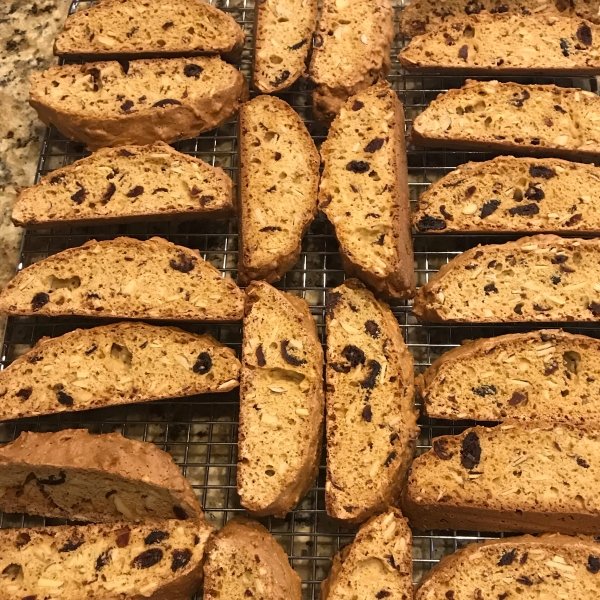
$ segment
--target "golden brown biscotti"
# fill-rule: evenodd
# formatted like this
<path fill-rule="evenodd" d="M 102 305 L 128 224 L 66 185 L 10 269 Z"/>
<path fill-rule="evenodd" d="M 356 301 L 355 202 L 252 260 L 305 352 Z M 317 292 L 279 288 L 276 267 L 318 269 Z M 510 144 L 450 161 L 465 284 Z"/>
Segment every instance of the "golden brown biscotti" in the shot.
<path fill-rule="evenodd" d="M 600 207 L 594 200 L 600 196 L 600 168 L 593 165 L 569 162 L 559 159 L 536 159 L 524 157 L 501 156 L 485 162 L 470 162 L 459 167 L 431 185 L 419 198 L 417 209 L 412 215 L 413 226 L 420 232 L 435 233 L 463 231 L 475 232 L 545 232 L 600 231 Z"/>
<path fill-rule="evenodd" d="M 9 512 L 19 512 L 80 521 L 108 522 L 121 520 L 176 519 L 200 518 L 204 515 L 193 490 L 171 457 L 152 443 L 130 440 L 117 433 L 90 435 L 86 429 L 72 429 L 51 433 L 22 432 L 17 440 L 0 448 L 0 509 Z"/>
<path fill-rule="evenodd" d="M 327 139 L 320 148 L 323 170 L 319 191 L 319 207 L 334 225 L 345 270 L 351 275 L 357 277 L 383 296 L 397 298 L 411 298 L 415 292 L 415 281 L 411 235 L 403 108 L 395 92 L 383 81 L 348 99 L 331 126 Z"/>
<path fill-rule="evenodd" d="M 198 251 L 179 246 L 157 237 L 142 241 L 133 238 L 121 237 L 113 240 L 88 242 L 82 246 L 65 250 L 41 260 L 20 271 L 7 285 L 0 294 L 0 314 L 21 315 L 37 314 L 50 316 L 71 315 L 134 319 L 153 319 L 199 321 L 208 320 L 220 321 L 239 320 L 243 317 L 243 293 L 230 278 L 223 278 L 220 272 L 208 262 L 203 260 Z"/>
<path fill-rule="evenodd" d="M 532 533 L 555 532 L 569 534 L 598 534 L 600 530 L 600 505 L 595 485 L 600 467 L 600 430 L 595 426 L 580 426 L 534 422 L 525 423 L 507 422 L 492 428 L 475 427 L 455 436 L 444 436 L 433 439 L 433 448 L 414 460 L 403 500 L 403 510 L 413 528 L 424 530 L 514 531 Z"/>
<path fill-rule="evenodd" d="M 390 48 L 394 37 L 393 22 L 393 8 L 388 0 L 325 0 L 315 36 L 313 52 L 310 64 L 309 74 L 316 87 L 313 92 L 313 111 L 317 119 L 325 123 L 330 123 L 338 113 L 348 98 L 362 91 L 381 79 L 385 79 L 391 68 Z"/>
<path fill-rule="evenodd" d="M 204 568 L 204 600 L 243 600 L 248 597 L 258 600 L 302 600 L 301 579 L 289 564 L 287 555 L 272 535 L 258 522 L 243 518 L 235 518 L 227 523 L 210 543 Z"/>
<path fill-rule="evenodd" d="M 90 150 L 131 144 L 142 145 L 159 141 L 170 142 L 191 138 L 221 125 L 236 113 L 247 94 L 247 87 L 241 72 L 217 57 L 197 57 L 193 58 L 153 59 L 136 60 L 123 64 L 113 61 L 53 66 L 32 76 L 29 102 L 45 125 L 54 125 L 68 138 L 83 142 Z"/>
<path fill-rule="evenodd" d="M 600 98 L 594 93 L 573 88 L 563 88 L 552 85 L 525 85 L 509 82 L 467 80 L 464 86 L 439 95 L 413 122 L 411 137 L 414 144 L 437 147 L 487 149 L 575 159 L 591 161 L 600 154 Z"/>
<path fill-rule="evenodd" d="M 331 516 L 349 523 L 360 523 L 397 502 L 413 455 L 418 430 L 414 405 L 414 384 L 413 359 L 404 342 L 400 328 L 388 305 L 378 301 L 358 280 L 346 280 L 345 284 L 327 292 L 327 370 L 326 401 L 327 475 L 325 494 L 327 513 Z"/>
<path fill-rule="evenodd" d="M 46 227 L 50 225 L 94 225 L 158 219 L 166 215 L 169 219 L 208 217 L 216 218 L 228 216 L 234 212 L 233 185 L 231 179 L 221 168 L 212 166 L 194 157 L 178 152 L 162 141 L 151 145 L 101 149 L 92 155 L 44 176 L 37 185 L 20 190 L 12 215 L 14 225 L 29 227 Z"/>
<path fill-rule="evenodd" d="M 508 322 L 597 321 L 600 316 L 600 285 L 597 274 L 600 257 L 600 239 L 594 238 L 586 240 L 560 237 L 553 235 L 537 235 L 502 244 L 480 245 L 461 254 L 446 264 L 418 291 L 414 301 L 413 312 L 421 319 L 429 321 L 484 322 Z"/>
<path fill-rule="evenodd" d="M 309 133 L 296 111 L 280 98 L 262 95 L 244 104 L 240 111 L 240 169 L 239 208 L 241 227 L 240 259 L 238 266 L 240 283 L 246 284 L 255 279 L 262 279 L 271 282 L 279 280 L 297 261 L 301 251 L 302 239 L 317 212 L 317 197 L 319 178 L 319 154 Z"/>
<path fill-rule="evenodd" d="M 253 86 L 262 93 L 273 93 L 290 87 L 305 72 L 307 56 L 312 45 L 312 37 L 315 28 L 318 4 L 318 0 L 266 0 L 255 4 L 255 46 L 253 72 Z"/>
<path fill-rule="evenodd" d="M 525 333 L 511 334 L 468 342 L 443 354 L 416 381 L 428 417 L 454 420 L 471 419 L 481 421 L 502 421 L 506 419 L 561 421 L 577 424 L 600 425 L 600 407 L 597 399 L 599 394 L 594 388 L 600 381 L 600 340 L 553 329 Z"/>
<path fill-rule="evenodd" d="M 518 598 L 532 600 L 537 597 L 561 600 L 572 598 L 597 598 L 600 594 L 600 544 L 590 537 L 574 537 L 553 534 L 537 537 L 528 535 L 471 544 L 442 559 L 426 576 L 415 595 L 415 600 L 464 600 L 478 597 L 494 599 Z"/>
<path fill-rule="evenodd" d="M 391 508 L 387 512 L 373 517 L 360 528 L 352 545 L 346 547 L 333 558 L 330 574 L 322 583 L 319 600 L 334 600 L 387 598 L 391 600 L 412 600 L 412 535 L 406 521 L 399 510 Z"/>
<path fill-rule="evenodd" d="M 63 31 L 57 36 L 54 46 L 55 55 L 66 57 L 78 56 L 135 58 L 146 57 L 192 56 L 202 54 L 221 54 L 230 59 L 239 59 L 244 44 L 245 34 L 232 16 L 201 0 L 162 0 L 158 6 L 153 0 L 102 0 L 95 5 L 75 13 L 68 17 Z"/>
<path fill-rule="evenodd" d="M 43 338 L 32 348 L 0 372 L 0 421 L 70 411 L 75 411 L 205 393 L 226 392 L 238 386 L 240 364 L 233 350 L 221 344 L 211 336 L 193 334 L 174 327 L 159 327 L 139 322 L 124 322 L 85 330 L 77 329 L 56 338 Z"/>
<path fill-rule="evenodd" d="M 2 599 L 7 600 L 70 598 L 86 598 L 90 600 L 190 600 L 202 582 L 205 549 L 215 530 L 203 520 L 163 521 L 158 520 L 139 524 L 125 523 L 48 527 L 29 529 L 0 529 L 0 572 L 2 576 Z"/>
<path fill-rule="evenodd" d="M 242 369 L 240 388 L 240 417 L 238 447 L 237 487 L 241 503 L 250 512 L 258 516 L 272 515 L 283 518 L 311 487 L 317 475 L 321 448 L 324 414 L 323 371 L 323 352 L 314 319 L 305 300 L 278 290 L 266 283 L 260 281 L 251 283 L 246 290 L 246 309 L 243 326 Z"/>

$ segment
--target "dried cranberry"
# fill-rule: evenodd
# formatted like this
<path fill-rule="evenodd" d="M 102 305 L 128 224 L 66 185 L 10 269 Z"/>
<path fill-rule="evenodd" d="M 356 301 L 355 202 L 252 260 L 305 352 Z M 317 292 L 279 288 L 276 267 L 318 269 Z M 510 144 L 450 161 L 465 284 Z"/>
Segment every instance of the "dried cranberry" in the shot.
<path fill-rule="evenodd" d="M 384 143 L 384 139 L 382 138 L 375 138 L 372 140 L 365 146 L 364 151 L 369 153 L 373 153 L 376 151 L 381 149 Z"/>
<path fill-rule="evenodd" d="M 479 464 L 481 457 L 481 448 L 478 435 L 474 431 L 470 431 L 465 437 L 462 442 L 461 455 L 461 463 L 463 467 L 470 470 Z"/>
<path fill-rule="evenodd" d="M 542 189 L 532 185 L 531 184 L 525 192 L 525 198 L 539 202 L 545 198 L 545 194 Z"/>
<path fill-rule="evenodd" d="M 511 397 L 508 402 L 510 406 L 516 406 L 520 404 L 527 403 L 528 399 L 528 392 L 523 392 L 515 391 Z"/>
<path fill-rule="evenodd" d="M 491 293 L 498 293 L 498 289 L 494 283 L 491 283 L 484 286 L 485 295 L 489 295 Z"/>
<path fill-rule="evenodd" d="M 147 545 L 151 545 L 160 543 L 171 536 L 168 532 L 159 530 L 153 530 L 145 537 L 144 542 Z"/>
<path fill-rule="evenodd" d="M 362 412 L 362 418 L 367 422 L 371 422 L 372 420 L 372 409 L 370 404 L 367 404 L 364 408 Z"/>
<path fill-rule="evenodd" d="M 507 566 L 512 564 L 516 557 L 517 549 L 512 549 L 514 550 L 504 552 L 497 564 L 499 566 Z"/>
<path fill-rule="evenodd" d="M 516 579 L 516 580 L 519 584 L 520 583 L 524 585 L 531 586 L 533 585 L 533 582 L 529 577 L 525 576 L 521 576 Z"/>
<path fill-rule="evenodd" d="M 27 388 L 23 388 L 19 389 L 15 395 L 23 401 L 25 401 L 29 399 L 33 391 L 32 387 L 25 387 Z"/>
<path fill-rule="evenodd" d="M 424 215 L 417 223 L 417 230 L 425 232 L 434 230 L 438 231 L 446 229 L 447 225 L 445 220 L 435 217 L 428 215 Z"/>
<path fill-rule="evenodd" d="M 259 367 L 264 367 L 266 364 L 266 358 L 265 358 L 263 350 L 262 345 L 259 345 L 256 349 L 255 354 L 257 359 L 257 363 Z"/>
<path fill-rule="evenodd" d="M 567 255 L 561 254 L 556 254 L 551 260 L 552 264 L 561 264 L 565 263 L 568 259 L 569 258 Z"/>
<path fill-rule="evenodd" d="M 146 569 L 151 567 L 155 565 L 161 561 L 163 557 L 163 551 L 159 548 L 154 548 L 145 551 L 140 554 L 133 559 L 131 563 L 131 566 L 138 569 Z"/>
<path fill-rule="evenodd" d="M 107 203 L 112 197 L 116 191 L 116 187 L 114 183 L 110 182 L 107 189 L 104 193 L 101 200 L 103 203 Z"/>
<path fill-rule="evenodd" d="M 471 389 L 475 394 L 481 397 L 485 397 L 489 395 L 497 395 L 497 388 L 493 385 L 484 385 Z"/>
<path fill-rule="evenodd" d="M 77 204 L 79 205 L 83 203 L 86 197 L 87 193 L 87 192 L 84 186 L 82 186 L 78 181 L 77 184 L 79 188 L 75 193 L 71 195 L 71 200 Z"/>
<path fill-rule="evenodd" d="M 182 273 L 188 273 L 192 271 L 195 267 L 197 260 L 195 256 L 188 255 L 183 252 L 179 252 L 177 256 L 177 260 L 173 259 L 170 260 L 169 264 L 171 268 L 178 271 Z"/>
<path fill-rule="evenodd" d="M 192 63 L 185 66 L 184 69 L 184 75 L 187 77 L 198 79 L 200 75 L 204 70 L 201 66 Z"/>
<path fill-rule="evenodd" d="M 552 169 L 548 167 L 541 165 L 531 165 L 529 169 L 529 173 L 531 177 L 542 178 L 547 180 L 557 176 L 557 173 Z"/>
<path fill-rule="evenodd" d="M 130 539 L 130 530 L 126 530 L 121 533 L 117 536 L 116 541 L 117 547 L 122 548 L 127 547 L 129 543 Z"/>
<path fill-rule="evenodd" d="M 192 556 L 192 552 L 188 548 L 183 550 L 172 550 L 172 557 L 171 570 L 174 572 L 183 568 L 190 562 Z"/>
<path fill-rule="evenodd" d="M 560 47 L 562 51 L 563 56 L 567 57 L 570 55 L 569 48 L 569 43 L 567 39 L 565 38 L 560 38 Z"/>
<path fill-rule="evenodd" d="M 366 389 L 371 389 L 375 387 L 377 378 L 381 370 L 381 366 L 379 362 L 374 360 L 370 360 L 368 364 L 369 373 L 365 379 L 360 382 L 361 388 Z"/>
<path fill-rule="evenodd" d="M 366 173 L 370 170 L 370 166 L 368 162 L 362 161 L 356 161 L 354 160 L 349 162 L 346 166 L 346 170 L 352 172 L 360 174 Z"/>
<path fill-rule="evenodd" d="M 59 553 L 63 553 L 70 552 L 74 551 L 84 544 L 84 540 L 69 540 L 59 549 Z"/>
<path fill-rule="evenodd" d="M 111 562 L 112 547 L 99 555 L 97 559 L 96 558 L 95 569 L 97 571 L 101 571 L 105 566 Z"/>
<path fill-rule="evenodd" d="M 491 200 L 483 204 L 480 214 L 480 218 L 483 219 L 495 212 L 500 205 L 501 204 L 500 200 L 496 199 L 491 199 Z"/>
<path fill-rule="evenodd" d="M 134 105 L 134 102 L 130 100 L 126 100 L 120 107 L 121 110 L 126 113 L 130 113 Z"/>
<path fill-rule="evenodd" d="M 600 558 L 596 556 L 592 555 L 589 555 L 588 558 L 587 570 L 591 573 L 593 574 L 597 574 L 600 570 Z"/>
<path fill-rule="evenodd" d="M 461 60 L 467 61 L 468 57 L 468 52 L 469 48 L 466 44 L 462 46 L 461 47 L 458 52 L 458 58 L 463 59 Z"/>
<path fill-rule="evenodd" d="M 578 213 L 572 216 L 568 221 L 566 221 L 565 225 L 569 227 L 574 226 L 579 223 L 582 219 L 582 214 Z"/>
<path fill-rule="evenodd" d="M 363 108 L 364 107 L 364 103 L 358 100 L 356 100 L 353 102 L 352 109 L 353 111 L 357 111 Z"/>
<path fill-rule="evenodd" d="M 592 312 L 593 316 L 597 317 L 600 316 L 600 303 L 596 302 L 592 302 L 588 305 L 588 309 Z"/>
<path fill-rule="evenodd" d="M 530 203 L 528 204 L 522 205 L 511 208 L 508 211 L 509 214 L 513 216 L 531 216 L 539 213 L 540 211 L 539 206 L 535 203 Z"/>
<path fill-rule="evenodd" d="M 344 358 L 350 363 L 351 368 L 355 368 L 360 364 L 365 364 L 365 360 L 366 358 L 364 353 L 361 349 L 356 346 L 352 345 L 348 345 L 344 347 L 341 353 Z"/>
<path fill-rule="evenodd" d="M 379 326 L 378 325 L 375 321 L 371 320 L 367 320 L 365 323 L 365 329 L 370 336 L 374 338 L 378 338 L 380 334 Z"/>
<path fill-rule="evenodd" d="M 211 370 L 212 366 L 212 358 L 208 352 L 201 352 L 198 356 L 196 361 L 192 369 L 194 373 L 201 374 L 206 374 Z"/>
<path fill-rule="evenodd" d="M 58 402 L 63 405 L 68 406 L 73 406 L 74 402 L 74 398 L 62 390 L 57 390 L 56 393 Z"/>
<path fill-rule="evenodd" d="M 577 31 L 577 37 L 580 42 L 587 46 L 591 46 L 593 41 L 592 37 L 592 33 L 591 29 L 587 23 L 581 23 Z"/>

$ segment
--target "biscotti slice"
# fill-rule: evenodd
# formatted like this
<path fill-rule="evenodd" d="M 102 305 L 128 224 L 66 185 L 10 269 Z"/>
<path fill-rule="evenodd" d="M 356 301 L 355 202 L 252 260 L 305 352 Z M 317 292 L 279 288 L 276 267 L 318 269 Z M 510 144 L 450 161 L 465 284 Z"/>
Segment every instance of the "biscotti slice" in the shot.
<path fill-rule="evenodd" d="M 151 521 L 141 524 L 121 523 L 0 530 L 0 572 L 2 576 L 2 600 L 46 599 L 63 598 L 99 600 L 163 600 L 167 598 L 186 600 L 191 598 L 202 582 L 204 554 L 214 529 L 203 520 L 182 521 Z"/>
<path fill-rule="evenodd" d="M 240 364 L 233 350 L 219 343 L 211 335 L 197 335 L 172 327 L 159 327 L 142 323 L 124 322 L 85 330 L 78 329 L 56 338 L 43 338 L 31 349 L 0 372 L 0 421 L 70 411 L 75 411 L 205 393 L 226 392 L 238 386 Z"/>
<path fill-rule="evenodd" d="M 242 370 L 240 388 L 240 415 L 238 451 L 237 487 L 243 507 L 257 516 L 273 515 L 282 518 L 295 507 L 301 497 L 310 489 L 318 473 L 324 415 L 323 374 L 323 354 L 314 319 L 305 300 L 275 289 L 265 282 L 252 282 L 246 290 L 246 313 L 244 319 L 242 353 Z"/>
<path fill-rule="evenodd" d="M 238 265 L 240 282 L 245 283 L 255 279 L 263 279 L 269 282 L 276 281 L 296 263 L 300 254 L 303 236 L 317 212 L 317 197 L 319 177 L 319 154 L 309 133 L 298 114 L 285 102 L 279 98 L 267 96 L 258 96 L 242 106 L 240 112 L 240 181 L 241 259 Z"/>
<path fill-rule="evenodd" d="M 201 0 L 173 0 L 161 1 L 159 5 L 153 0 L 103 0 L 92 7 L 77 12 L 68 17 L 64 29 L 55 40 L 54 53 L 61 57 L 84 56 L 100 57 L 104 56 L 133 58 L 145 56 L 191 56 L 201 54 L 220 54 L 232 59 L 238 59 L 241 54 L 245 37 L 243 30 L 230 15 Z"/>
<path fill-rule="evenodd" d="M 91 435 L 84 428 L 50 433 L 23 432 L 17 440 L 0 448 L 0 509 L 9 512 L 18 512 L 83 521 L 107 522 L 120 520 L 179 519 L 198 518 L 203 514 L 192 488 L 170 456 L 153 444 L 127 439 L 118 433 Z"/>
<path fill-rule="evenodd" d="M 501 421 L 506 419 L 559 421 L 593 425 L 600 424 L 600 393 L 593 388 L 600 383 L 600 341 L 586 336 L 567 333 L 560 330 L 543 330 L 527 333 L 511 334 L 469 342 L 442 355 L 416 381 L 427 415 L 434 418 L 449 419 L 470 419 L 482 421 Z"/>
<path fill-rule="evenodd" d="M 231 279 L 222 277 L 220 272 L 208 262 L 203 260 L 198 251 L 186 248 L 155 237 L 145 241 L 124 237 L 112 240 L 88 242 L 81 247 L 71 248 L 43 259 L 22 270 L 11 280 L 0 294 L 0 314 L 23 315 L 35 314 L 52 316 L 69 315 L 140 319 L 188 320 L 192 321 L 213 320 L 217 321 L 240 320 L 243 315 L 244 294 Z"/>
<path fill-rule="evenodd" d="M 535 232 L 600 231 L 600 208 L 594 200 L 600 196 L 600 169 L 592 165 L 570 162 L 559 159 L 538 159 L 503 156 L 481 163 L 470 162 L 461 166 L 433 184 L 420 196 L 416 211 L 412 215 L 413 226 L 420 232 L 501 232 L 510 231 Z"/>
<path fill-rule="evenodd" d="M 105 224 L 156 219 L 165 216 L 171 218 L 225 217 L 234 212 L 233 187 L 231 179 L 221 168 L 212 166 L 194 157 L 178 152 L 162 141 L 148 146 L 128 146 L 115 149 L 102 149 L 91 156 L 48 174 L 38 184 L 20 191 L 12 215 L 13 224 L 26 227 L 57 225 Z"/>
<path fill-rule="evenodd" d="M 478 148 L 592 160 L 600 153 L 600 98 L 594 93 L 573 88 L 563 88 L 552 85 L 523 85 L 511 82 L 481 81 L 468 80 L 464 86 L 439 95 L 414 121 L 411 136 L 415 144 L 438 147 Z"/>
<path fill-rule="evenodd" d="M 384 296 L 409 299 L 416 292 L 410 224 L 403 108 L 395 92 L 383 81 L 348 100 L 331 126 L 327 139 L 321 146 L 323 171 L 319 192 L 319 207 L 334 225 L 345 269 Z"/>
<path fill-rule="evenodd" d="M 590 537 L 572 537 L 560 535 L 545 535 L 537 537 L 527 535 L 472 544 L 442 559 L 426 576 L 415 595 L 415 600 L 437 600 L 482 598 L 499 599 L 517 598 L 531 600 L 538 598 L 565 600 L 572 598 L 595 598 L 600 596 L 600 544 Z"/>
<path fill-rule="evenodd" d="M 305 62 L 312 44 L 312 37 L 315 28 L 318 0 L 270 0 L 263 2 L 257 2 L 255 9 L 255 47 L 253 73 L 253 86 L 262 93 L 273 93 L 289 87 L 304 73 L 306 66 Z"/>
<path fill-rule="evenodd" d="M 600 507 L 596 485 L 600 463 L 600 429 L 594 426 L 576 426 L 568 424 L 521 423 L 509 422 L 492 428 L 476 427 L 454 436 L 444 436 L 433 439 L 433 448 L 414 460 L 405 493 L 403 509 L 413 528 L 421 530 L 440 529 L 487 531 L 556 532 L 570 534 L 596 534 L 600 532 Z"/>
<path fill-rule="evenodd" d="M 492 15 L 486 12 L 449 19 L 437 28 L 412 39 L 409 45 L 403 48 L 398 58 L 403 67 L 410 70 L 441 72 L 512 74 L 529 74 L 539 72 L 549 75 L 596 74 L 600 72 L 600 27 L 582 19 L 560 17 L 553 14 L 533 14 L 529 15 L 509 14 Z"/>
<path fill-rule="evenodd" d="M 204 600 L 243 600 L 248 597 L 258 600 L 302 600 L 301 579 L 289 564 L 287 555 L 272 535 L 258 522 L 243 518 L 237 518 L 228 522 L 210 542 L 204 570 Z"/>
<path fill-rule="evenodd" d="M 330 516 L 351 523 L 359 523 L 397 501 L 411 460 L 418 431 L 414 406 L 414 385 L 413 360 L 403 340 L 399 325 L 387 304 L 380 302 L 356 280 L 348 280 L 342 285 L 327 293 L 327 371 L 326 400 L 327 476 L 325 494 L 327 512 Z"/>
<path fill-rule="evenodd" d="M 412 537 L 410 529 L 399 510 L 393 508 L 380 515 L 373 517 L 360 528 L 352 545 L 346 547 L 334 557 L 330 574 L 321 584 L 320 600 L 374 599 L 385 598 L 392 600 L 412 600 Z"/>
<path fill-rule="evenodd" d="M 316 86 L 313 92 L 313 112 L 318 119 L 326 123 L 332 121 L 349 97 L 367 88 L 378 80 L 386 77 L 391 68 L 390 49 L 394 37 L 393 22 L 393 8 L 388 0 L 324 0 L 323 6 L 315 38 L 309 73 Z"/>
<path fill-rule="evenodd" d="M 490 322 L 569 321 L 597 321 L 600 317 L 600 286 L 597 282 L 600 259 L 600 238 L 586 240 L 563 238 L 553 235 L 538 235 L 503 244 L 478 246 L 463 253 L 446 264 L 418 291 L 414 301 L 413 311 L 419 318 L 428 321 Z"/>
<path fill-rule="evenodd" d="M 243 75 L 236 69 L 218 57 L 182 58 L 134 60 L 123 65 L 114 61 L 54 66 L 32 75 L 29 102 L 45 125 L 54 125 L 68 138 L 85 143 L 90 151 L 101 147 L 134 144 L 150 144 L 159 140 L 167 142 L 191 138 L 222 124 L 236 113 L 247 92 Z"/>

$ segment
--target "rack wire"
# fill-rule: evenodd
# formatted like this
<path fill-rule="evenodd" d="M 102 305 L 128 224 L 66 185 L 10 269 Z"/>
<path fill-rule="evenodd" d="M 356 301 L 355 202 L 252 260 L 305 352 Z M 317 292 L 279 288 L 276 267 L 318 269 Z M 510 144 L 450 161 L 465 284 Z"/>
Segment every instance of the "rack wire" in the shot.
<path fill-rule="evenodd" d="M 119 432 L 129 438 L 154 443 L 171 454 L 193 486 L 211 523 L 219 527 L 232 517 L 244 513 L 236 492 L 238 397 L 237 390 L 225 394 L 201 396 L 0 423 L 0 443 L 10 442 L 23 430 L 50 431 L 76 427 L 86 428 L 94 433 Z M 57 228 L 29 231 L 24 236 L 19 269 L 44 257 L 92 239 L 110 239 L 123 234 L 143 240 L 155 235 L 197 250 L 227 276 L 236 277 L 238 240 L 236 219 L 205 222 L 196 221 Z M 303 579 L 303 600 L 317 600 L 321 580 L 328 574 L 331 557 L 353 539 L 356 529 L 339 527 L 326 515 L 324 500 L 325 467 L 324 458 L 316 485 L 286 519 L 260 519 L 288 552 L 292 564 Z M 343 283 L 344 275 L 332 227 L 321 214 L 304 238 L 300 259 L 277 286 L 307 299 L 323 340 L 325 290 Z M 415 371 L 420 373 L 441 354 L 468 339 L 528 330 L 538 325 L 422 325 L 411 312 L 410 302 L 392 302 L 392 308 L 415 360 Z M 463 85 L 464 77 L 410 74 L 403 70 L 395 58 L 406 40 L 398 35 L 392 49 L 393 65 L 389 80 L 405 106 L 407 133 L 415 117 L 441 92 Z M 0 363 L 1 370 L 45 336 L 56 337 L 77 327 L 88 328 L 108 321 L 68 318 L 20 317 L 8 319 Z M 487 160 L 495 154 L 463 151 L 426 150 L 408 146 L 409 189 L 412 205 L 429 184 L 469 160 Z M 505 241 L 515 236 L 448 235 L 440 236 L 414 235 L 416 270 L 419 284 L 425 283 L 441 266 L 466 249 L 480 243 Z M 237 174 L 237 123 L 232 122 L 194 139 L 176 143 L 175 148 L 223 168 L 236 182 Z M 484 532 L 414 532 L 413 562 L 415 584 L 442 557 L 472 541 L 498 537 Z M 45 135 L 36 178 L 87 155 L 82 145 L 68 140 L 51 127 Z M 252 61 L 254 0 L 212 0 L 220 8 L 232 14 L 248 35 L 240 67 L 249 79 Z M 302 80 L 281 95 L 301 116 L 319 146 L 327 131 L 312 119 L 310 84 Z M 436 435 L 458 433 L 472 423 L 435 421 L 421 417 L 417 454 L 427 450 Z M 189 331 L 209 333 L 239 352 L 241 343 L 240 324 L 180 324 Z M 59 520 L 3 513 L 0 517 L 0 528 L 63 523 Z M 553 83 L 597 92 L 596 79 L 520 78 L 516 80 L 527 83 Z M 565 323 L 566 330 L 600 337 L 600 329 L 592 325 L 575 327 Z M 405 0 L 392 0 L 396 10 L 396 29 Z M 84 0 L 72 0 L 71 13 L 92 3 Z"/>

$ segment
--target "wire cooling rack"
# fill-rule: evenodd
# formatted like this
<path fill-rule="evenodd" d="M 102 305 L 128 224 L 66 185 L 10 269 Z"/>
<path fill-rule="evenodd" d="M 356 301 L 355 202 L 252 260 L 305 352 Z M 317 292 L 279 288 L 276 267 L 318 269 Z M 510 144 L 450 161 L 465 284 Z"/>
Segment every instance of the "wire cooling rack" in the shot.
<path fill-rule="evenodd" d="M 11 441 L 23 430 L 52 431 L 72 427 L 88 428 L 93 433 L 120 432 L 128 438 L 152 442 L 171 454 L 192 484 L 211 522 L 219 527 L 236 514 L 243 514 L 236 491 L 238 396 L 236 391 L 220 395 L 211 395 L 0 423 L 0 443 Z M 238 240 L 236 219 L 213 221 L 164 222 L 93 227 L 51 228 L 26 232 L 23 242 L 20 269 L 46 256 L 93 239 L 110 239 L 122 234 L 142 239 L 156 235 L 197 250 L 227 276 L 236 277 Z M 265 518 L 260 521 L 273 533 L 289 555 L 292 564 L 302 577 L 304 600 L 317 600 L 321 580 L 328 574 L 331 556 L 352 540 L 356 530 L 339 527 L 326 515 L 324 501 L 324 457 L 317 484 L 286 519 Z M 325 290 L 343 283 L 344 275 L 332 228 L 321 214 L 304 239 L 301 257 L 277 286 L 307 299 L 323 337 Z M 441 354 L 468 339 L 528 330 L 539 326 L 523 324 L 517 326 L 421 325 L 412 314 L 409 301 L 391 303 L 415 362 L 415 372 L 420 372 Z M 465 78 L 407 74 L 394 58 L 406 40 L 397 35 L 392 51 L 393 67 L 389 79 L 404 105 L 408 132 L 415 117 L 441 92 L 463 85 Z M 54 337 L 78 327 L 92 327 L 108 321 L 67 318 L 20 317 L 8 319 L 0 366 L 5 367 L 44 336 Z M 490 153 L 417 149 L 409 145 L 408 154 L 410 198 L 412 204 L 428 185 L 464 162 L 493 158 Z M 438 236 L 414 235 L 415 267 L 420 285 L 457 254 L 479 243 L 506 241 L 512 236 Z M 177 143 L 174 147 L 222 168 L 237 181 L 237 123 L 230 123 L 195 139 Z M 470 542 L 496 536 L 482 532 L 414 532 L 414 578 L 416 583 L 441 557 Z M 83 145 L 65 139 L 53 128 L 46 132 L 37 177 L 85 156 Z M 253 0 L 227 0 L 214 4 L 233 15 L 248 34 L 240 68 L 249 79 L 252 55 Z M 310 85 L 301 80 L 281 96 L 301 115 L 318 145 L 325 138 L 326 130 L 312 120 Z M 420 418 L 421 432 L 416 452 L 428 449 L 434 436 L 460 432 L 469 422 L 446 422 Z M 239 352 L 241 341 L 240 324 L 182 324 L 189 331 L 209 333 Z M 549 78 L 539 77 L 534 79 L 518 78 L 523 83 L 553 83 L 597 92 L 596 79 Z M 62 521 L 12 514 L 0 515 L 0 528 L 57 524 Z M 593 326 L 574 327 L 568 324 L 564 329 L 599 337 L 600 330 Z M 396 6 L 396 24 L 405 0 L 393 0 Z M 70 12 L 90 4 L 74 0 Z"/>

